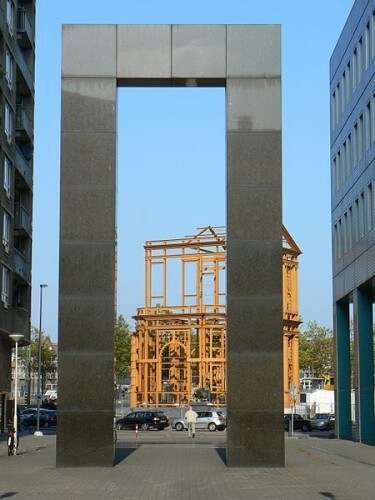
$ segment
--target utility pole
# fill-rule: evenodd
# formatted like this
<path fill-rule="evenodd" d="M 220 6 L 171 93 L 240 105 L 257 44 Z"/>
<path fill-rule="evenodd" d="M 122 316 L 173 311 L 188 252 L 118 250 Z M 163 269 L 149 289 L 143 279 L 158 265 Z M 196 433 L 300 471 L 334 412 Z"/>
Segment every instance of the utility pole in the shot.
<path fill-rule="evenodd" d="M 36 436 L 41 436 L 44 434 L 40 430 L 40 407 L 42 395 L 41 394 L 41 354 L 42 320 L 42 314 L 43 292 L 43 288 L 45 288 L 49 285 L 45 284 L 40 284 L 40 313 L 39 324 L 38 347 L 38 369 L 37 392 L 37 426 L 36 430 L 34 434 Z"/>

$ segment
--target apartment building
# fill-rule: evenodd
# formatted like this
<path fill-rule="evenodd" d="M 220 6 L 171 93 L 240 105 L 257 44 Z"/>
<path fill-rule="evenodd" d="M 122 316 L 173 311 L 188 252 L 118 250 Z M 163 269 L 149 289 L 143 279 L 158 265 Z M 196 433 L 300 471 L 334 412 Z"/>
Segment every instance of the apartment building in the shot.
<path fill-rule="evenodd" d="M 336 344 L 336 431 L 339 438 L 352 439 L 375 445 L 373 335 L 373 316 L 375 264 L 375 232 L 374 209 L 375 174 L 375 0 L 356 0 L 332 55 L 330 63 L 331 131 L 331 181 L 333 264 L 333 295 L 334 325 Z"/>
<path fill-rule="evenodd" d="M 7 400 L 9 396 L 11 383 L 11 344 L 9 340 L 9 333 L 20 333 L 24 335 L 24 343 L 29 341 L 30 335 L 32 218 L 34 107 L 35 22 L 35 0 L 0 0 L 0 184 L 0 229 L 1 233 L 0 248 L 0 284 L 1 288 L 0 301 L 0 432 L 4 430 L 6 422 Z"/>

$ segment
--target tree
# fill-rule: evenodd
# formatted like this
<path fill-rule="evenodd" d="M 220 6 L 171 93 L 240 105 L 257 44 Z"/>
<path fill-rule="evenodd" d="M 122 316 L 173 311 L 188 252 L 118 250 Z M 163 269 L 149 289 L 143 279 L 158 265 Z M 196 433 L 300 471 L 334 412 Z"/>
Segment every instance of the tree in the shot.
<path fill-rule="evenodd" d="M 130 366 L 131 352 L 131 334 L 129 326 L 127 322 L 124 317 L 120 314 L 115 325 L 114 336 L 115 367 L 115 372 L 116 378 L 122 378 L 128 374 Z"/>
<path fill-rule="evenodd" d="M 41 390 L 43 395 L 44 391 L 47 374 L 54 373 L 57 369 L 57 354 L 49 335 L 48 337 L 43 331 L 41 334 Z M 34 373 L 38 373 L 39 351 L 39 330 L 33 326 L 31 329 L 31 341 L 29 347 L 20 348 L 20 358 L 24 366 L 30 366 L 30 371 Z"/>
<path fill-rule="evenodd" d="M 315 377 L 322 377 L 332 374 L 334 367 L 334 344 L 332 330 L 328 328 L 321 326 L 315 321 L 311 321 L 307 323 L 307 328 L 301 332 L 299 345 L 300 365 L 300 369 L 308 371 Z"/>

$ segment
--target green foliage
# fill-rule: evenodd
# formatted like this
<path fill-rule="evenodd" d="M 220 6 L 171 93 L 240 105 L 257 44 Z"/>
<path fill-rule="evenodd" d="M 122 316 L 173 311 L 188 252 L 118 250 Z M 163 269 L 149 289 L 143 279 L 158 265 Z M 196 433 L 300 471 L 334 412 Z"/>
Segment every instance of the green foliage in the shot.
<path fill-rule="evenodd" d="M 311 321 L 307 323 L 307 328 L 301 332 L 299 348 L 300 362 L 300 370 L 309 370 L 314 377 L 321 377 L 329 375 L 333 372 L 334 366 L 334 344 L 332 330 L 328 328 L 318 325 L 316 321 Z"/>
<path fill-rule="evenodd" d="M 44 393 L 45 382 L 47 374 L 55 372 L 57 369 L 57 354 L 55 349 L 49 336 L 46 336 L 42 331 L 41 338 L 41 369 L 42 389 Z M 33 326 L 31 329 L 31 341 L 30 346 L 26 347 L 20 349 L 20 358 L 24 366 L 30 366 L 31 372 L 36 373 L 38 372 L 38 363 L 39 341 L 39 330 Z"/>
<path fill-rule="evenodd" d="M 120 314 L 115 325 L 114 338 L 115 366 L 115 372 L 116 378 L 125 376 L 128 374 L 130 366 L 131 350 L 131 334 L 129 326 L 127 322 L 124 317 Z"/>

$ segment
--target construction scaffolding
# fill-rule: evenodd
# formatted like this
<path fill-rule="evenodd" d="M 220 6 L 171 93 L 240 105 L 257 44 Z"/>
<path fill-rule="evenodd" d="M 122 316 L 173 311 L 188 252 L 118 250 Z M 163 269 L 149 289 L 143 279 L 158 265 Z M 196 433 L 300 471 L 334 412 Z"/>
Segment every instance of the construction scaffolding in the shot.
<path fill-rule="evenodd" d="M 226 401 L 226 241 L 225 227 L 207 227 L 198 229 L 197 235 L 177 239 L 150 241 L 145 242 L 145 307 L 137 309 L 135 332 L 132 336 L 130 405 L 134 407 L 142 405 L 149 406 L 173 406 L 186 404 L 195 400 L 204 400 L 216 405 L 225 405 Z M 298 336 L 299 321 L 297 298 L 297 274 L 299 249 L 287 231 L 283 227 L 284 341 L 284 377 L 285 401 L 289 407 L 289 388 L 292 380 L 298 386 Z"/>

